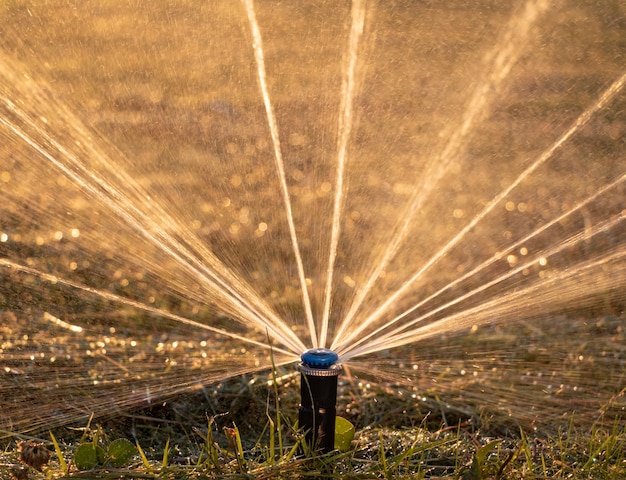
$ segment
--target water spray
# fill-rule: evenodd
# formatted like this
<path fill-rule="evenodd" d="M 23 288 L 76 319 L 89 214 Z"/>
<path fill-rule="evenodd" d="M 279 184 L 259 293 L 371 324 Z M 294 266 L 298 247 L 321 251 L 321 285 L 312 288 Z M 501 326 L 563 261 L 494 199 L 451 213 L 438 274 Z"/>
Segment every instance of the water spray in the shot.
<path fill-rule="evenodd" d="M 305 438 L 310 450 L 325 453 L 334 450 L 337 389 L 338 377 L 342 370 L 341 364 L 336 363 L 339 358 L 337 354 L 331 350 L 323 348 L 316 348 L 304 352 L 301 356 L 302 363 L 297 367 L 301 374 L 301 403 L 299 411 L 299 428 L 305 432 Z"/>

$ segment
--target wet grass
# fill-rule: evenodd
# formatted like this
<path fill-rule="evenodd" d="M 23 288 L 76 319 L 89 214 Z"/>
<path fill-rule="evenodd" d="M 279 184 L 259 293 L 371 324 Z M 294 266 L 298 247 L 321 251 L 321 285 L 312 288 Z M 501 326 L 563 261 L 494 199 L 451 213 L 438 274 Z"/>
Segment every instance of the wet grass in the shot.
<path fill-rule="evenodd" d="M 223 400 L 249 401 L 262 409 L 257 416 L 249 409 L 239 419 L 235 407 L 232 414 L 205 417 L 204 422 L 185 429 L 180 419 L 167 419 L 164 411 L 187 417 L 197 408 L 199 397 L 178 399 L 167 406 L 126 418 L 136 423 L 136 448 L 122 464 L 112 465 L 106 456 L 99 464 L 85 466 L 80 446 L 96 444 L 105 450 L 120 437 L 120 426 L 88 424 L 74 431 L 75 440 L 55 446 L 56 438 L 43 440 L 43 444 L 53 452 L 51 461 L 39 471 L 26 466 L 14 441 L 6 444 L 0 458 L 2 480 L 14 478 L 233 478 L 461 478 L 465 480 L 519 478 L 531 479 L 566 478 L 619 479 L 626 475 L 626 431 L 622 422 L 617 420 L 612 425 L 598 424 L 583 428 L 575 426 L 574 418 L 551 434 L 520 431 L 506 436 L 494 435 L 467 421 L 433 427 L 427 416 L 414 427 L 394 428 L 376 425 L 360 429 L 348 450 L 320 456 L 299 454 L 300 435 L 292 428 L 293 413 L 289 408 L 273 412 L 272 387 L 253 387 L 242 379 L 228 382 L 219 388 Z M 385 390 L 370 386 L 370 394 L 377 396 L 376 408 L 388 413 L 397 412 L 396 424 L 407 422 L 397 408 L 397 399 Z M 295 405 L 295 388 L 281 388 L 281 402 L 285 405 Z M 278 418 L 286 428 L 281 432 L 283 448 L 278 449 Z"/>
<path fill-rule="evenodd" d="M 40 473 L 20 460 L 18 441 L 30 438 L 26 435 L 5 438 L 0 463 L 6 467 L 0 478 L 9 479 L 15 470 L 33 478 L 353 478 L 457 478 L 465 480 L 519 478 L 531 479 L 564 478 L 619 479 L 626 475 L 626 430 L 623 423 L 626 397 L 624 386 L 624 318 L 615 316 L 599 319 L 595 322 L 551 319 L 530 325 L 495 329 L 480 329 L 472 334 L 435 340 L 427 347 L 420 346 L 376 356 L 371 362 L 346 366 L 338 391 L 338 413 L 356 426 L 356 435 L 348 450 L 321 456 L 300 454 L 301 435 L 294 427 L 299 400 L 298 378 L 291 365 L 276 368 L 275 375 L 243 375 L 141 407 L 118 411 L 116 415 L 53 429 L 54 441 L 41 429 L 41 438 L 31 438 L 53 452 L 51 460 Z M 112 465 L 105 455 L 98 463 L 86 466 L 76 455 L 87 445 L 97 444 L 103 451 L 123 437 L 137 448 L 122 465 Z"/>

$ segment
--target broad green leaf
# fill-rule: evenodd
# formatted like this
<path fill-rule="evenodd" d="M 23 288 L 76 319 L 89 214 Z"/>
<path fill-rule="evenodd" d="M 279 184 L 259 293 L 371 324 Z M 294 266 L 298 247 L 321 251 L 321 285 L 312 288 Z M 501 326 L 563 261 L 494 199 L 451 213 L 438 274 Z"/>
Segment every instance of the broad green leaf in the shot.
<path fill-rule="evenodd" d="M 90 470 L 95 468 L 99 465 L 98 458 L 95 446 L 91 443 L 80 444 L 76 451 L 74 457 L 74 463 L 77 469 L 82 470 Z"/>
<path fill-rule="evenodd" d="M 135 445 L 126 439 L 120 438 L 111 442 L 107 450 L 109 461 L 114 467 L 121 467 L 127 464 L 130 460 L 137 452 Z"/>

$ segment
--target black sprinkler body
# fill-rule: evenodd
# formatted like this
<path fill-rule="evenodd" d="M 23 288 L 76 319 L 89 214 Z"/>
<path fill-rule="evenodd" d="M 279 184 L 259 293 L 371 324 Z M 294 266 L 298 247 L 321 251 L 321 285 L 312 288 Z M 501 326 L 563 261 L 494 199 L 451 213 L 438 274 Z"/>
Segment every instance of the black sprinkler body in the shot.
<path fill-rule="evenodd" d="M 334 448 L 335 421 L 338 377 L 342 369 L 341 365 L 337 364 L 338 356 L 335 352 L 324 348 L 317 348 L 304 352 L 301 356 L 302 363 L 297 367 L 301 373 L 301 403 L 299 411 L 299 428 L 305 432 L 306 441 L 312 451 L 331 452 Z"/>

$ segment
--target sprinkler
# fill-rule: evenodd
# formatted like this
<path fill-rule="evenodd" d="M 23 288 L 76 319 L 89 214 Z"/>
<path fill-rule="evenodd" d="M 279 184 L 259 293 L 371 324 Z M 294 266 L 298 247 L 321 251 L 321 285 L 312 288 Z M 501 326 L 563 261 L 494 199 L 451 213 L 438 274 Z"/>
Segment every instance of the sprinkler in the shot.
<path fill-rule="evenodd" d="M 324 348 L 316 348 L 304 352 L 301 356 L 302 363 L 297 367 L 301 374 L 301 403 L 299 411 L 299 428 L 304 431 L 307 444 L 312 451 L 331 452 L 334 447 L 337 388 L 338 377 L 342 369 L 341 365 L 337 364 L 338 356 L 335 352 Z"/>

